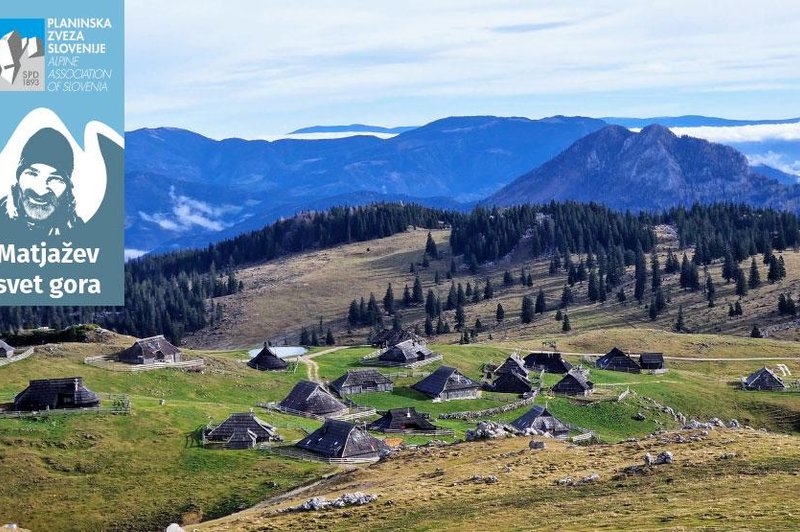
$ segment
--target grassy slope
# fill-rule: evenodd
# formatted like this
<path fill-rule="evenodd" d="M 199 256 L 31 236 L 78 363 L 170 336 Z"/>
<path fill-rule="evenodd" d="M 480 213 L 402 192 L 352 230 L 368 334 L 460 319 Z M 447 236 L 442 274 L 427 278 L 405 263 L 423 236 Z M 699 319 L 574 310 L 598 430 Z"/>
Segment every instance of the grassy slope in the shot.
<path fill-rule="evenodd" d="M 266 509 L 251 510 L 200 526 L 202 530 L 247 530 L 320 529 L 430 530 L 620 529 L 682 529 L 686 527 L 712 527 L 716 529 L 785 529 L 800 516 L 800 501 L 789 494 L 796 489 L 800 460 L 800 449 L 794 438 L 747 431 L 716 430 L 705 441 L 680 444 L 660 442 L 655 437 L 632 443 L 587 447 L 571 447 L 559 442 L 548 441 L 545 451 L 529 452 L 526 438 L 463 444 L 452 447 L 405 453 L 358 472 L 339 477 L 337 481 Z M 317 512 L 278 514 L 273 510 L 298 503 L 315 494 L 331 498 L 355 489 L 380 495 L 378 501 L 367 506 Z M 674 453 L 675 464 L 656 467 L 647 475 L 618 476 L 627 465 L 640 464 L 645 452 L 657 453 L 668 449 Z M 599 481 L 578 486 L 555 486 L 555 480 L 566 477 L 581 478 L 593 473 L 599 474 Z M 499 477 L 495 484 L 469 482 L 474 475 Z M 732 459 L 719 459 L 725 453 L 736 454 Z"/>
<path fill-rule="evenodd" d="M 225 310 L 225 317 L 220 324 L 186 338 L 193 345 L 235 347 L 259 344 L 266 336 L 282 344 L 285 337 L 296 343 L 301 326 L 313 326 L 322 317 L 326 327 L 332 327 L 341 341 L 361 344 L 368 331 L 358 329 L 352 337 L 346 334 L 345 318 L 349 301 L 373 293 L 381 300 L 389 282 L 393 284 L 395 296 L 400 299 L 404 284 L 413 285 L 414 275 L 408 272 L 410 263 L 421 261 L 427 231 L 417 230 L 383 239 L 301 254 L 245 269 L 237 273 L 246 286 L 243 293 L 219 299 Z M 586 283 L 573 287 L 577 301 L 569 311 L 573 331 L 584 331 L 611 328 L 672 330 L 679 306 L 683 306 L 687 330 L 694 333 L 725 334 L 748 337 L 753 324 L 758 324 L 760 328 L 792 322 L 792 318 L 777 316 L 777 298 L 782 291 L 797 294 L 800 289 L 800 252 L 783 252 L 788 276 L 783 282 L 771 285 L 765 282 L 742 300 L 744 316 L 733 319 L 727 317 L 728 304 L 736 301 L 733 284 L 727 284 L 720 278 L 721 264 L 712 264 L 708 270 L 716 285 L 716 307 L 709 309 L 703 292 L 684 292 L 679 288 L 677 275 L 662 275 L 664 290 L 670 296 L 669 310 L 652 323 L 645 307 L 633 301 L 633 269 L 629 267 L 623 285 L 630 301 L 619 304 L 612 293 L 604 304 L 589 304 L 586 294 Z M 548 275 L 548 260 L 531 258 L 523 243 L 515 252 L 497 264 L 484 265 L 478 275 L 473 276 L 461 265 L 455 280 L 466 286 L 467 282 L 485 284 L 486 278 L 492 278 L 495 289 L 495 298 L 466 306 L 467 322 L 471 326 L 479 316 L 495 340 L 521 340 L 546 337 L 557 339 L 562 338 L 561 324 L 553 319 L 566 277 L 565 271 L 553 276 Z M 442 259 L 431 262 L 429 269 L 418 268 L 425 292 L 431 287 L 445 300 L 450 284 L 445 278 L 451 259 L 448 230 L 433 231 Z M 519 315 L 522 295 L 535 295 L 540 287 L 544 289 L 550 310 L 528 325 L 520 324 Z M 517 280 L 521 266 L 533 274 L 534 286 L 530 288 L 516 284 L 510 287 L 502 286 L 502 273 L 509 269 Z M 422 324 L 425 315 L 422 308 L 402 310 L 404 322 Z M 771 334 L 775 339 L 800 340 L 800 327 L 792 327 Z M 496 324 L 495 313 L 497 303 L 502 303 L 507 314 L 504 323 Z M 663 239 L 660 246 L 662 267 L 665 262 L 666 248 L 676 244 Z M 441 285 L 434 285 L 434 273 L 438 270 L 442 279 Z M 455 333 L 438 341 L 455 342 L 458 337 Z M 766 267 L 759 261 L 762 281 L 766 279 Z M 451 310 L 445 314 L 452 325 L 454 316 Z M 741 265 L 749 272 L 749 260 Z"/>

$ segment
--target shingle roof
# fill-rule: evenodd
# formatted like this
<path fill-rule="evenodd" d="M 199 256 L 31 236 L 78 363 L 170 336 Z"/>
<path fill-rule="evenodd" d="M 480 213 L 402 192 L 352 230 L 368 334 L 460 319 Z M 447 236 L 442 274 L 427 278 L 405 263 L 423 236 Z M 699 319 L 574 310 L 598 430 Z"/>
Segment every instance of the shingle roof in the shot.
<path fill-rule="evenodd" d="M 573 367 L 570 363 L 563 359 L 561 353 L 537 352 L 528 354 L 524 359 L 526 366 L 533 368 L 542 368 L 548 373 L 562 374 L 567 372 Z"/>
<path fill-rule="evenodd" d="M 477 382 L 465 376 L 456 369 L 448 366 L 440 366 L 437 370 L 412 386 L 413 389 L 432 397 L 436 397 L 446 390 L 449 391 L 474 388 L 478 389 L 482 386 Z"/>
<path fill-rule="evenodd" d="M 71 377 L 67 378 L 31 380 L 28 387 L 15 397 L 14 410 L 36 410 L 48 407 L 52 409 L 59 408 L 80 408 L 97 406 L 100 402 L 99 396 L 84 386 L 82 377 Z M 63 404 L 65 398 L 70 399 L 70 404 Z"/>
<path fill-rule="evenodd" d="M 386 384 L 391 385 L 392 381 L 377 370 L 373 369 L 353 369 L 346 372 L 346 373 L 335 380 L 331 383 L 331 387 L 338 391 L 344 387 L 357 386 L 367 383 L 371 384 Z"/>
<path fill-rule="evenodd" d="M 582 372 L 576 369 L 572 369 L 553 387 L 557 387 L 563 383 L 567 381 L 573 381 L 577 383 L 582 389 L 587 390 L 592 389 L 594 385 Z"/>
<path fill-rule="evenodd" d="M 338 400 L 329 392 L 317 384 L 306 380 L 301 380 L 294 387 L 286 398 L 279 403 L 280 406 L 302 412 L 318 415 L 325 415 L 347 410 L 346 406 Z"/>
<path fill-rule="evenodd" d="M 515 352 L 505 360 L 495 371 L 496 374 L 511 372 L 516 372 L 521 374 L 527 376 L 529 372 L 525 365 L 525 363 Z"/>
<path fill-rule="evenodd" d="M 264 371 L 286 369 L 288 366 L 287 362 L 276 355 L 269 346 L 265 342 L 263 349 L 254 357 L 248 361 L 247 365 L 252 368 Z"/>
<path fill-rule="evenodd" d="M 132 346 L 122 352 L 120 356 L 120 360 L 133 360 L 140 357 L 147 358 L 156 358 L 158 351 L 167 356 L 172 356 L 181 352 L 178 348 L 165 339 L 164 335 L 158 335 L 150 337 L 136 340 Z"/>
<path fill-rule="evenodd" d="M 425 345 L 411 340 L 407 340 L 397 344 L 383 352 L 378 358 L 383 361 L 392 362 L 407 363 L 431 357 L 434 353 Z"/>
<path fill-rule="evenodd" d="M 298 442 L 297 446 L 308 451 L 316 453 L 328 458 L 343 458 L 365 456 L 377 456 L 382 451 L 388 448 L 384 442 L 373 437 L 363 430 L 348 422 L 328 419 L 321 427 Z"/>
<path fill-rule="evenodd" d="M 641 369 L 638 363 L 628 355 L 618 348 L 614 347 L 613 349 L 596 361 L 596 366 L 601 369 L 613 369 L 618 368 L 637 369 Z"/>
<path fill-rule="evenodd" d="M 381 431 L 388 430 L 404 430 L 433 431 L 438 428 L 413 407 L 401 408 L 391 409 L 387 411 L 377 420 L 369 424 L 368 429 L 373 430 Z"/>
<path fill-rule="evenodd" d="M 6 343 L 4 340 L 0 339 L 0 350 L 11 351 L 15 349 L 15 348 Z"/>
<path fill-rule="evenodd" d="M 533 383 L 523 375 L 514 371 L 509 371 L 501 374 L 492 384 L 492 390 L 496 392 L 505 393 L 525 393 L 533 390 Z"/>
<path fill-rule="evenodd" d="M 532 428 L 537 430 L 549 432 L 552 434 L 561 434 L 569 431 L 568 426 L 553 416 L 544 406 L 536 405 L 520 417 L 511 422 L 513 426 L 521 430 Z"/>
<path fill-rule="evenodd" d="M 780 387 L 785 387 L 785 385 L 780 377 L 777 376 L 773 371 L 766 367 L 762 367 L 754 372 L 745 379 L 745 383 L 747 387 L 751 387 L 759 381 L 759 380 L 772 383 Z"/>
<path fill-rule="evenodd" d="M 206 437 L 210 440 L 215 441 L 226 441 L 233 438 L 233 440 L 244 438 L 244 434 L 250 433 L 256 442 L 275 440 L 280 438 L 275 428 L 256 417 L 254 413 L 234 413 L 219 425 L 207 433 Z"/>

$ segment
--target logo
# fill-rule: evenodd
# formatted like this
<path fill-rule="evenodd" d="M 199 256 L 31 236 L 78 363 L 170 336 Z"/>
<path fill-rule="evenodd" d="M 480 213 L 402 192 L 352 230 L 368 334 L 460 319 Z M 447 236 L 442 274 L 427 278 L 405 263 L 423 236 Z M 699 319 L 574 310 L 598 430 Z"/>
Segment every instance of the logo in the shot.
<path fill-rule="evenodd" d="M 44 19 L 0 19 L 0 79 L 0 91 L 45 91 L 45 24 Z"/>

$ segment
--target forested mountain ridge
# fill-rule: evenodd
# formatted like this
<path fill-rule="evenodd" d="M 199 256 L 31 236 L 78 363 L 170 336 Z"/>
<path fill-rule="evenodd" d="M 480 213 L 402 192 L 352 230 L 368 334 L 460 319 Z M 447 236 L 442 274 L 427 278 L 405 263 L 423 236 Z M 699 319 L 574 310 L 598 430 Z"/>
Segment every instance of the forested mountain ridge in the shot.
<path fill-rule="evenodd" d="M 669 208 L 678 205 L 689 206 L 695 203 L 731 202 L 796 211 L 800 208 L 800 186 L 782 184 L 752 170 L 745 156 L 733 148 L 686 136 L 679 137 L 660 125 L 650 125 L 637 134 L 621 126 L 609 126 L 580 139 L 555 158 L 529 173 L 523 175 L 488 198 L 485 204 L 510 205 L 556 200 L 596 201 L 617 209 L 648 210 Z"/>

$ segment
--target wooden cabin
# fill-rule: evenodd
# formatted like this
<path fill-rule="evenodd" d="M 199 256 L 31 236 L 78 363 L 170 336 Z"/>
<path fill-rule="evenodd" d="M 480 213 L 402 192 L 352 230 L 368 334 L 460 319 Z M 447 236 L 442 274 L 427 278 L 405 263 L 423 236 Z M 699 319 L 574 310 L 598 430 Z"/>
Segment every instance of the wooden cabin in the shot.
<path fill-rule="evenodd" d="M 31 380 L 28 387 L 15 397 L 12 410 L 19 411 L 37 411 L 51 409 L 67 409 L 90 408 L 99 406 L 100 402 L 99 396 L 84 386 L 82 377 Z"/>
<path fill-rule="evenodd" d="M 322 426 L 298 442 L 295 446 L 328 459 L 378 459 L 383 452 L 388 451 L 388 446 L 382 441 L 372 436 L 365 430 L 345 421 L 327 419 Z"/>
<path fill-rule="evenodd" d="M 370 392 L 391 392 L 393 389 L 393 383 L 390 379 L 375 369 L 354 369 L 348 370 L 345 374 L 333 381 L 330 385 L 340 396 Z"/>
<path fill-rule="evenodd" d="M 387 349 L 378 356 L 378 360 L 384 363 L 395 365 L 402 365 L 411 364 L 429 359 L 435 356 L 433 352 L 424 344 L 415 342 L 411 339 L 399 343 Z"/>
<path fill-rule="evenodd" d="M 252 368 L 262 371 L 281 371 L 287 369 L 288 365 L 286 361 L 277 356 L 273 350 L 264 342 L 262 350 L 254 357 L 248 361 L 247 365 Z"/>
<path fill-rule="evenodd" d="M 441 366 L 431 374 L 412 386 L 412 388 L 426 395 L 435 400 L 472 399 L 480 397 L 481 392 L 481 384 L 465 376 L 456 369 L 448 366 Z"/>
<path fill-rule="evenodd" d="M 641 373 L 641 368 L 637 362 L 627 354 L 618 348 L 614 347 L 613 349 L 603 356 L 598 359 L 595 364 L 598 369 L 634 373 Z"/>
<path fill-rule="evenodd" d="M 121 352 L 118 361 L 133 364 L 173 363 L 181 361 L 181 351 L 175 346 L 165 339 L 164 335 L 158 335 L 152 337 L 136 340 L 131 347 Z"/>
<path fill-rule="evenodd" d="M 305 380 L 300 380 L 290 392 L 288 396 L 279 403 L 279 407 L 302 414 L 308 414 L 316 416 L 329 416 L 339 414 L 348 411 L 348 407 L 338 400 L 329 392 L 317 383 Z"/>
<path fill-rule="evenodd" d="M 539 431 L 546 432 L 557 438 L 565 438 L 569 433 L 569 427 L 564 423 L 553 416 L 545 406 L 537 405 L 510 423 L 519 430 L 535 429 Z"/>
<path fill-rule="evenodd" d="M 665 363 L 663 353 L 641 353 L 639 360 L 639 365 L 643 371 L 644 370 L 652 371 L 665 369 Z"/>
<path fill-rule="evenodd" d="M 4 341 L 5 340 L 0 339 L 0 358 L 13 358 L 15 351 L 15 349 Z"/>
<path fill-rule="evenodd" d="M 590 395 L 593 389 L 594 385 L 582 372 L 576 369 L 572 369 L 557 383 L 553 386 L 552 390 L 554 393 L 575 396 L 586 396 Z"/>
<path fill-rule="evenodd" d="M 499 375 L 490 386 L 490 390 L 499 393 L 509 393 L 524 394 L 533 391 L 534 387 L 533 383 L 524 375 L 514 371 L 508 371 Z"/>
<path fill-rule="evenodd" d="M 418 412 L 412 407 L 391 409 L 383 413 L 379 419 L 369 424 L 367 428 L 370 430 L 384 432 L 406 432 L 410 433 L 419 432 L 423 432 L 427 433 L 434 432 L 438 429 L 426 416 Z"/>
<path fill-rule="evenodd" d="M 525 366 L 525 362 L 515 353 L 510 356 L 498 367 L 494 371 L 495 375 L 512 372 L 518 373 L 524 376 L 528 376 L 529 371 Z"/>
<path fill-rule="evenodd" d="M 392 330 L 394 329 L 384 329 L 376 333 L 371 340 L 371 346 L 378 348 L 386 348 L 393 347 L 398 344 L 406 341 L 411 340 L 418 344 L 425 345 L 427 340 L 408 329 Z"/>
<path fill-rule="evenodd" d="M 776 375 L 773 371 L 766 367 L 762 367 L 744 379 L 743 385 L 745 389 L 752 390 L 778 391 L 786 389 L 786 387 L 781 378 Z"/>
<path fill-rule="evenodd" d="M 540 371 L 544 370 L 546 373 L 559 374 L 566 374 L 573 366 L 563 358 L 561 353 L 547 352 L 533 352 L 524 357 L 525 366 L 535 371 Z"/>
<path fill-rule="evenodd" d="M 283 440 L 274 427 L 261 420 L 251 412 L 232 414 L 223 422 L 205 433 L 205 439 L 210 442 L 219 442 L 229 449 L 251 449 L 263 443 Z"/>

